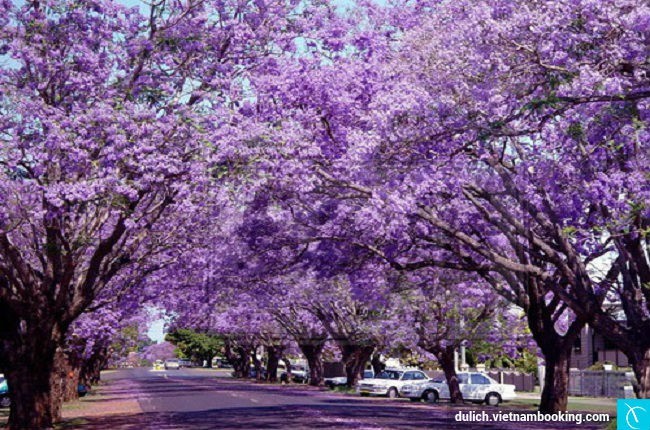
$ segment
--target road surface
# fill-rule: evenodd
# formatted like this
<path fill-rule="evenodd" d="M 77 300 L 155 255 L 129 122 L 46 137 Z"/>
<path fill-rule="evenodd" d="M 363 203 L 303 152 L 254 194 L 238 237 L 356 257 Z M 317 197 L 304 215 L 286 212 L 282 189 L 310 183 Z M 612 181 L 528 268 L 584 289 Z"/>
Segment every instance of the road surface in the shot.
<path fill-rule="evenodd" d="M 486 429 L 497 430 L 568 429 L 575 428 L 576 424 L 507 423 L 503 422 L 481 423 L 458 423 L 453 417 L 460 411 L 483 411 L 494 412 L 498 409 L 475 405 L 457 406 L 414 403 L 404 399 L 363 398 L 300 385 L 271 385 L 231 379 L 227 372 L 201 369 L 187 369 L 163 371 L 154 371 L 147 369 L 128 369 L 105 374 L 103 379 L 110 384 L 102 388 L 102 395 L 95 400 L 105 406 L 129 398 L 137 400 L 138 412 L 92 416 L 75 421 L 74 428 L 93 429 L 365 429 Z M 582 423 L 580 429 L 602 429 L 604 425 L 590 425 Z"/>

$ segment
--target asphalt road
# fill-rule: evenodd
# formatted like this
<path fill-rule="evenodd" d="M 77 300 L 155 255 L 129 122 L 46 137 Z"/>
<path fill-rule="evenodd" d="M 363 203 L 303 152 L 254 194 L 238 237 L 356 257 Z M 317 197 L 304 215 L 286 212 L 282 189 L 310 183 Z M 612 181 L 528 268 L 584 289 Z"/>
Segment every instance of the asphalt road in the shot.
<path fill-rule="evenodd" d="M 498 411 L 497 409 L 474 405 L 458 406 L 413 403 L 405 399 L 363 398 L 300 385 L 270 385 L 232 379 L 223 371 L 192 369 L 157 371 L 146 369 L 129 369 L 107 374 L 102 379 L 113 382 L 102 390 L 103 396 L 97 401 L 110 402 L 111 396 L 136 398 L 142 413 L 116 414 L 84 419 L 84 424 L 74 427 L 89 429 L 356 429 L 491 429 L 498 430 L 567 429 L 576 428 L 576 424 L 507 423 L 503 422 L 481 423 L 458 423 L 453 416 L 460 411 Z M 582 423 L 581 429 L 600 429 L 603 425 L 590 425 Z"/>

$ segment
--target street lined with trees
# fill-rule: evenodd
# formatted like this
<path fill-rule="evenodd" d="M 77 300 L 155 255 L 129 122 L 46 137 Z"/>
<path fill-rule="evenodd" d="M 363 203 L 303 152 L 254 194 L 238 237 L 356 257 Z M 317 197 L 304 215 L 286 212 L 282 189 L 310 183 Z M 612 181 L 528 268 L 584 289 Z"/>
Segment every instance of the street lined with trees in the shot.
<path fill-rule="evenodd" d="M 567 410 L 570 357 L 582 329 L 588 325 L 626 355 L 635 376 L 636 397 L 650 398 L 650 75 L 648 55 L 650 5 L 636 1 L 493 0 L 358 2 L 342 5 L 326 1 L 268 0 L 162 0 L 133 9 L 110 0 L 85 1 L 0 2 L 0 368 L 11 388 L 10 428 L 50 428 L 60 419 L 61 401 L 74 396 L 77 384 L 94 384 L 109 355 L 136 343 L 154 305 L 171 317 L 169 336 L 186 358 L 210 361 L 215 354 L 225 354 L 238 376 L 279 380 L 277 366 L 302 352 L 309 365 L 311 385 L 322 384 L 324 356 L 342 361 L 351 388 L 369 362 L 379 369 L 379 357 L 408 353 L 440 363 L 456 403 L 462 401 L 452 355 L 461 346 L 491 342 L 493 357 L 538 354 L 546 369 L 539 409 L 545 413 Z M 266 373 L 258 351 L 266 353 Z"/>

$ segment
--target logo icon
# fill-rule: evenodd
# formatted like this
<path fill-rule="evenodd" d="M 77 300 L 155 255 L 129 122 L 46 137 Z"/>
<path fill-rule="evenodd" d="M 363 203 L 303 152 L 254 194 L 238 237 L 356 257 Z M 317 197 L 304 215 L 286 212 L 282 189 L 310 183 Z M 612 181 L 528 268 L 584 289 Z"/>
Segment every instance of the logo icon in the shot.
<path fill-rule="evenodd" d="M 617 430 L 650 430 L 650 399 L 617 399 Z"/>

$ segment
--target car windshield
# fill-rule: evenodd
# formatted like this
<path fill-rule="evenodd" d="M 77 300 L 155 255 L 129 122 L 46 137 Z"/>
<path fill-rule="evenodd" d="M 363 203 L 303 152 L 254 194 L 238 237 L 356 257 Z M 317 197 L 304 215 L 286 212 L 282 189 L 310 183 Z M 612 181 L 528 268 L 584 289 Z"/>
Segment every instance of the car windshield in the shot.
<path fill-rule="evenodd" d="M 176 363 L 179 361 L 175 359 L 168 359 L 167 362 L 170 363 Z"/>
<path fill-rule="evenodd" d="M 403 372 L 395 371 L 382 371 L 374 378 L 379 379 L 384 379 L 399 380 Z"/>
<path fill-rule="evenodd" d="M 499 384 L 499 382 L 498 382 L 492 378 L 485 374 L 479 374 L 479 375 L 484 377 L 488 382 L 486 383 L 495 384 Z"/>

